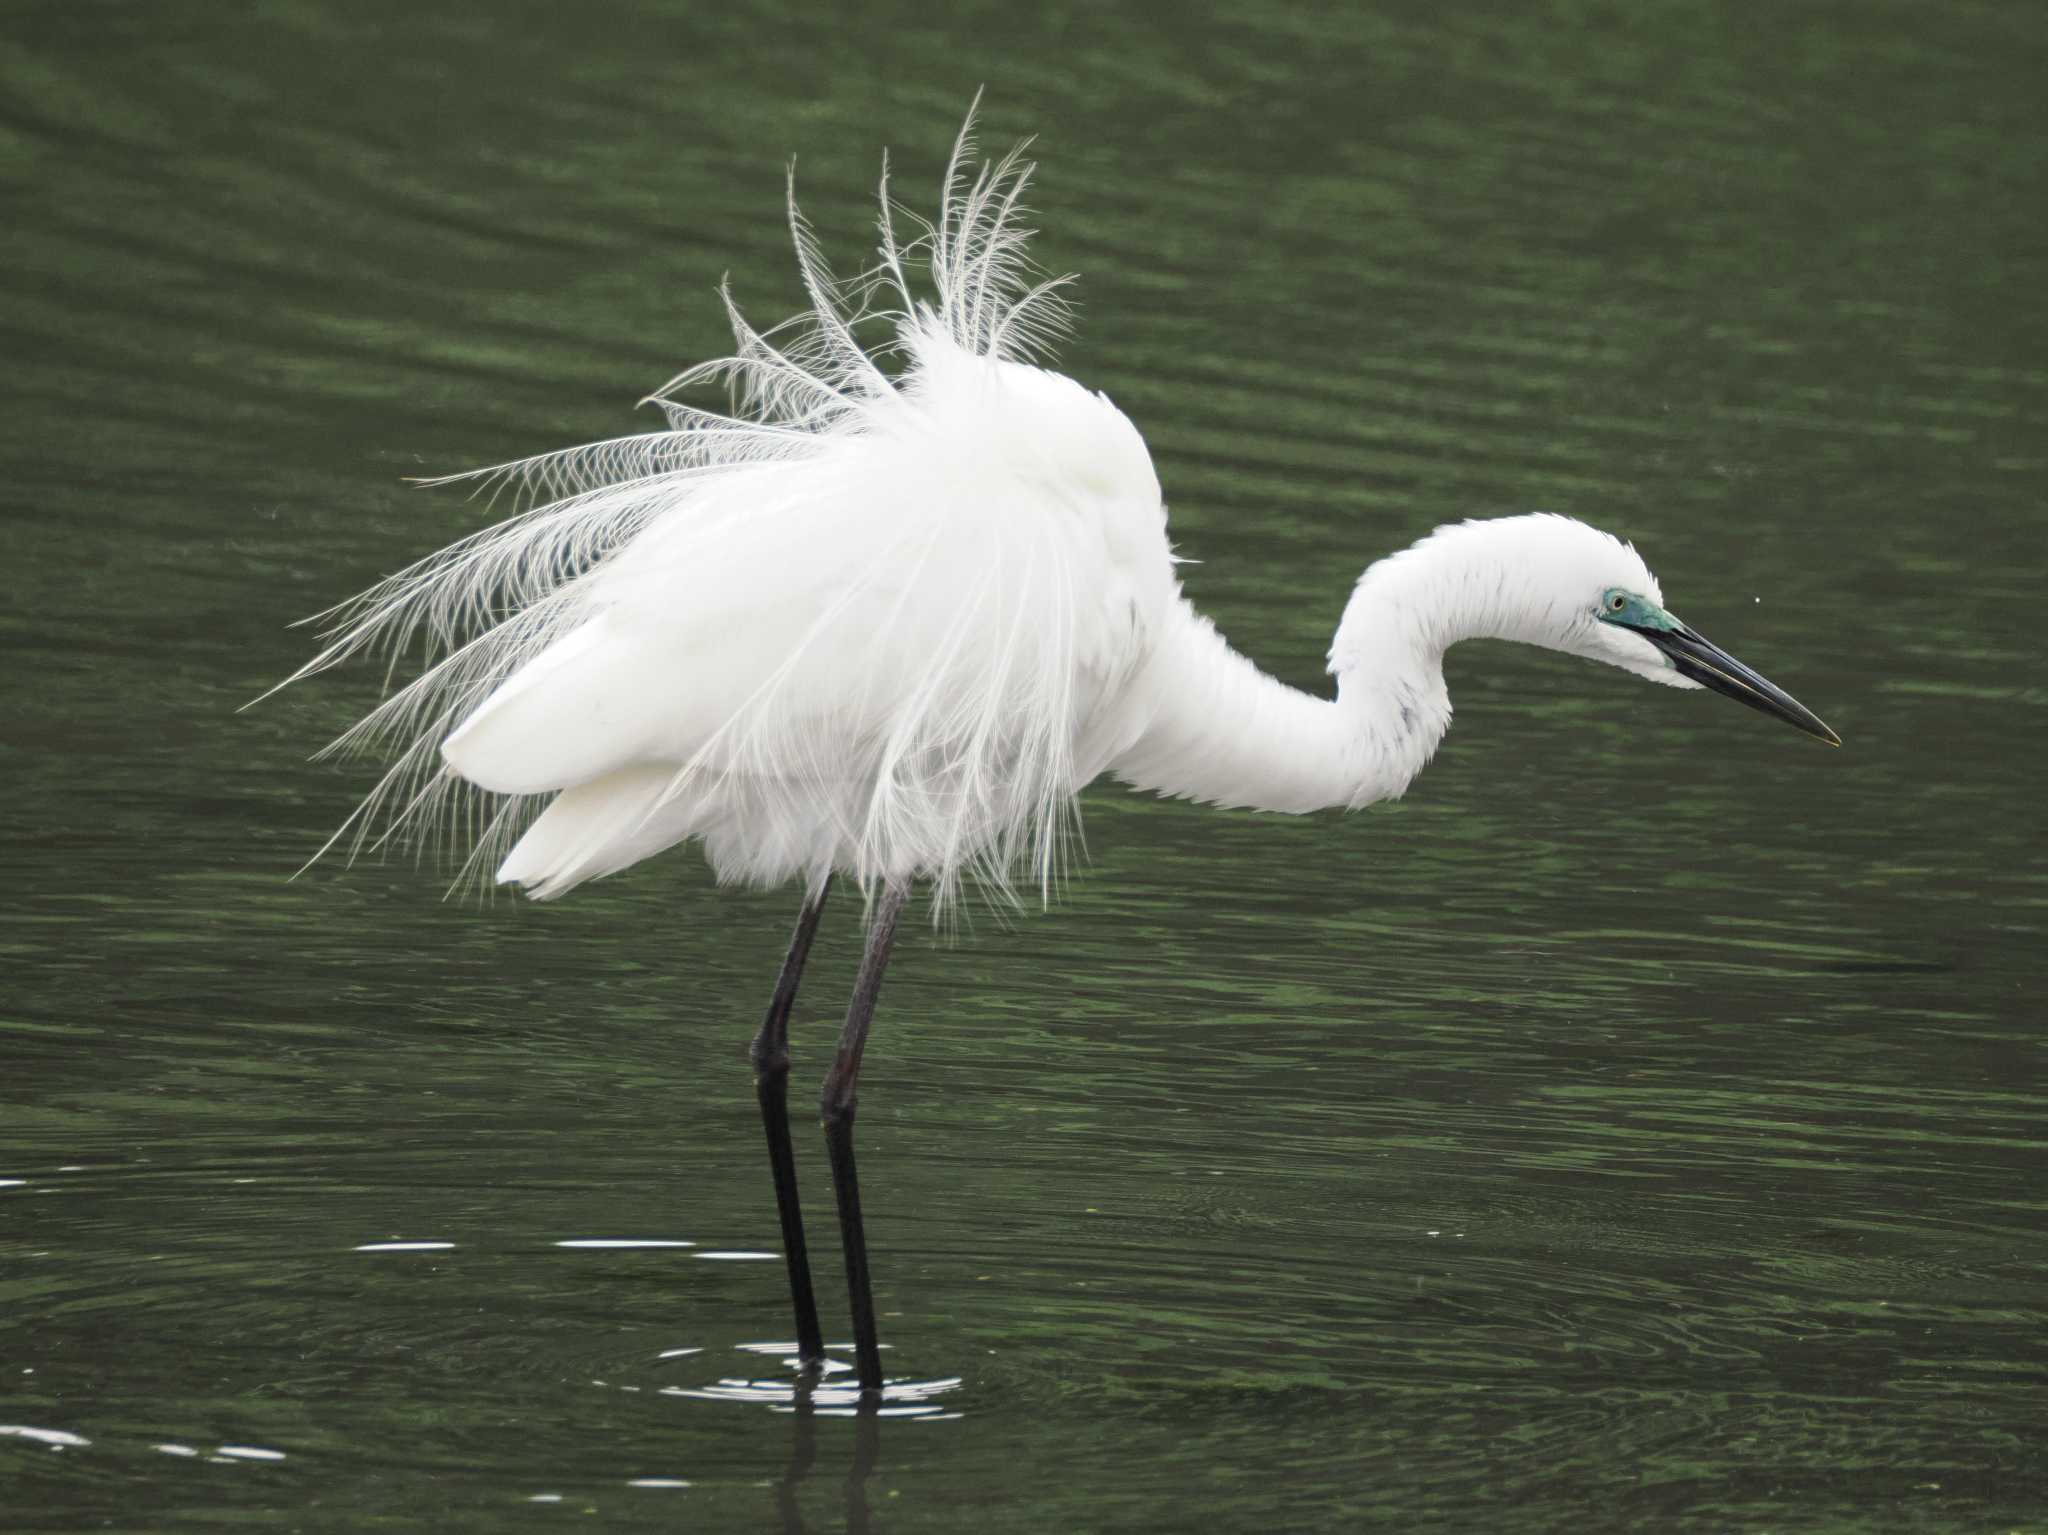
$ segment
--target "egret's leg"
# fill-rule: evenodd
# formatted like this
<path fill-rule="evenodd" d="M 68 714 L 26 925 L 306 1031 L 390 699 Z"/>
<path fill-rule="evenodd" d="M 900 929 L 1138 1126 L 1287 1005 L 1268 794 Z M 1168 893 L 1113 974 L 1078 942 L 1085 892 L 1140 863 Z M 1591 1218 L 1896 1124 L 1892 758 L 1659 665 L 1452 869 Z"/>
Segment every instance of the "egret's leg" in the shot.
<path fill-rule="evenodd" d="M 897 923 L 908 895 L 907 886 L 886 886 L 878 899 L 862 962 L 835 1059 L 821 1093 L 821 1110 L 838 1207 L 855 1335 L 857 1379 L 863 1392 L 879 1392 L 882 1384 L 871 1283 L 860 1207 L 852 1137 L 861 1059 Z"/>
<path fill-rule="evenodd" d="M 817 930 L 830 879 L 802 909 L 771 1002 L 750 1052 L 769 1155 L 795 1317 L 799 1359 L 813 1366 L 824 1360 L 824 1346 L 810 1272 L 799 1201 L 787 1107 L 787 1083 L 789 1074 L 788 1025 L 803 968 Z"/>

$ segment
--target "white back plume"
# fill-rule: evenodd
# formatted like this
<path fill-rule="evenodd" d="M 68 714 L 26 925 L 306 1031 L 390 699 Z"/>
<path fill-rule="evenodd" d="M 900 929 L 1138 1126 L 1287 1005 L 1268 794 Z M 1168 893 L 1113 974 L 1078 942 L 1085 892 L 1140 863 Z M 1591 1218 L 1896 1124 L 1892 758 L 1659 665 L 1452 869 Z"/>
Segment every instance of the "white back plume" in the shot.
<path fill-rule="evenodd" d="M 394 839 L 467 847 L 464 874 L 488 871 L 559 790 L 618 805 L 588 786 L 617 771 L 638 774 L 634 837 L 665 827 L 703 838 L 728 878 L 822 877 L 835 860 L 864 882 L 915 871 L 951 890 L 971 870 L 1003 891 L 1018 867 L 1050 887 L 1075 785 L 1083 696 L 1120 664 L 1076 593 L 1100 556 L 1088 520 L 1044 515 L 1045 497 L 1131 493 L 1163 554 L 1163 515 L 1142 443 L 1107 402 L 1022 361 L 1063 328 L 1062 284 L 1029 263 L 1020 201 L 1034 169 L 1021 152 L 975 167 L 971 114 L 952 151 L 936 221 L 926 226 L 891 204 L 884 164 L 877 264 L 845 284 L 834 280 L 791 194 L 788 213 L 810 309 L 766 332 L 752 327 L 723 288 L 734 353 L 682 372 L 653 394 L 669 429 L 550 453 L 457 478 L 534 505 L 399 572 L 326 614 L 325 647 L 292 681 L 369 651 L 422 670 L 326 750 L 386 756 L 387 770 L 337 837 L 353 854 Z M 636 716 L 547 773 L 532 770 L 596 676 L 640 699 Z M 621 834 L 570 836 L 557 824 L 550 868 L 530 870 L 535 893 L 554 893 L 613 865 Z M 679 397 L 707 382 L 727 385 L 731 408 L 712 412 Z M 1061 460 L 1079 456 L 1096 484 L 1059 485 Z M 926 272 L 933 297 L 917 299 L 910 275 Z M 886 375 L 873 354 L 900 356 L 901 372 Z"/>

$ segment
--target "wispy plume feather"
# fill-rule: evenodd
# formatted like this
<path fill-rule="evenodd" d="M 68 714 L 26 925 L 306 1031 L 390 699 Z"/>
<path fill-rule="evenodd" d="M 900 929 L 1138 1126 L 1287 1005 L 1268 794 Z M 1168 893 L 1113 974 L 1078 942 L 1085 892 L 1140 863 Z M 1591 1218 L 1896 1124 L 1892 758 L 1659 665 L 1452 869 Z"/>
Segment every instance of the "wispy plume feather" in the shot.
<path fill-rule="evenodd" d="M 947 449 L 926 402 L 933 368 L 1028 360 L 1063 334 L 1065 277 L 1049 277 L 1030 261 L 1022 200 L 1034 169 L 1021 146 L 991 164 L 977 161 L 971 110 L 948 163 L 937 221 L 925 223 L 892 201 L 884 159 L 876 262 L 844 282 L 835 278 L 788 182 L 788 220 L 809 308 L 766 331 L 753 327 L 722 283 L 733 353 L 682 371 L 646 398 L 663 412 L 667 429 L 554 451 L 431 483 L 466 484 L 486 507 L 509 499 L 514 515 L 426 557 L 317 617 L 323 647 L 288 683 L 367 655 L 414 675 L 325 750 L 384 762 L 377 784 L 325 847 L 354 855 L 399 844 L 453 856 L 460 883 L 487 878 L 552 798 L 549 792 L 498 794 L 474 787 L 442 764 L 441 743 L 515 675 L 645 584 L 756 545 L 763 520 L 809 516 L 833 496 L 876 495 L 877 479 Z M 1005 891 L 1019 866 L 1049 890 L 1071 830 L 1073 688 L 1056 606 L 1072 583 L 1061 552 L 1029 525 L 994 529 L 988 591 L 958 590 L 943 615 L 890 615 L 888 595 L 950 549 L 944 496 L 905 509 L 840 576 L 838 590 L 716 730 L 671 771 L 629 831 L 644 839 L 652 826 L 704 837 L 723 873 L 773 875 L 834 841 L 862 877 L 891 877 L 907 851 L 946 896 L 967 875 Z M 885 653 L 893 634 L 928 647 L 913 676 L 896 676 L 870 740 L 836 740 L 792 696 L 823 645 L 839 644 L 856 609 Z M 752 825 L 748 835 L 796 850 L 781 862 L 717 845 Z M 595 845 L 566 860 L 563 887 L 606 869 Z M 709 385 L 727 392 L 722 412 L 686 398 Z M 1020 571 L 1033 605 L 1055 604 L 1051 621 L 1014 593 Z M 895 461 L 875 445 L 910 443 Z"/>

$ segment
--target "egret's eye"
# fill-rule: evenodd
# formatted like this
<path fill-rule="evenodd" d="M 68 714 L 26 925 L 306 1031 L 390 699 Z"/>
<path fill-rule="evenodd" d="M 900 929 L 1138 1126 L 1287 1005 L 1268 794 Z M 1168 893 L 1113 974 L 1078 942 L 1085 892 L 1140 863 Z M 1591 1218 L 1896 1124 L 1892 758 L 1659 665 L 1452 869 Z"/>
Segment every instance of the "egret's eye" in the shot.
<path fill-rule="evenodd" d="M 1609 611 L 1615 613 L 1620 613 L 1626 608 L 1628 600 L 1624 594 L 1617 592 L 1608 595 L 1606 605 Z"/>

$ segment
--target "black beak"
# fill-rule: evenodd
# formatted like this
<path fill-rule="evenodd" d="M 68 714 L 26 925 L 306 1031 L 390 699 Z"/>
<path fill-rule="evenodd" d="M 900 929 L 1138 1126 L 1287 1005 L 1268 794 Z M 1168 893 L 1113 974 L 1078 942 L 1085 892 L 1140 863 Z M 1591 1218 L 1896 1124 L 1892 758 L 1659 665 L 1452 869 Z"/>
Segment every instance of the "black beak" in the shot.
<path fill-rule="evenodd" d="M 1670 629 L 1626 626 L 1662 649 L 1683 676 L 1788 723 L 1802 731 L 1837 747 L 1842 743 L 1834 731 L 1798 701 L 1717 646 L 1683 625 Z"/>

